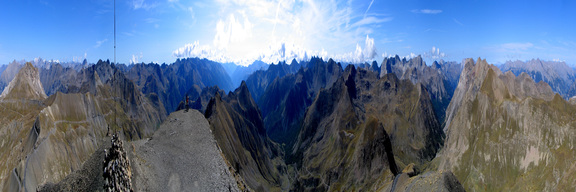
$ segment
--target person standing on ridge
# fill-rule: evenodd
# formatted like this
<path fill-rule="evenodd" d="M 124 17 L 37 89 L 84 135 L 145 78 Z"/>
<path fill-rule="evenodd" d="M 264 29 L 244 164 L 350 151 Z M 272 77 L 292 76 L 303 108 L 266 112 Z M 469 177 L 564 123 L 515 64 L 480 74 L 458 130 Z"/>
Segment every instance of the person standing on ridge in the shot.
<path fill-rule="evenodd" d="M 185 110 L 185 112 L 188 112 L 189 108 L 189 98 L 187 93 L 186 95 Z"/>

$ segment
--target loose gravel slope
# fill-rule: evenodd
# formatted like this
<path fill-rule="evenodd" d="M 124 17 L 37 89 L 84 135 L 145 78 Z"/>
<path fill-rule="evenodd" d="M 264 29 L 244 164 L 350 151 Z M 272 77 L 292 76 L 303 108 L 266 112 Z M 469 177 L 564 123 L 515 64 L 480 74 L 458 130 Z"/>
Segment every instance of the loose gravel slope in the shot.
<path fill-rule="evenodd" d="M 187 112 L 181 110 L 172 113 L 154 134 L 150 139 L 141 140 L 132 142 L 127 147 L 134 174 L 133 179 L 133 186 L 136 191 L 239 191 L 235 180 L 223 158 L 209 127 L 208 122 L 201 113 L 196 110 L 190 110 Z"/>

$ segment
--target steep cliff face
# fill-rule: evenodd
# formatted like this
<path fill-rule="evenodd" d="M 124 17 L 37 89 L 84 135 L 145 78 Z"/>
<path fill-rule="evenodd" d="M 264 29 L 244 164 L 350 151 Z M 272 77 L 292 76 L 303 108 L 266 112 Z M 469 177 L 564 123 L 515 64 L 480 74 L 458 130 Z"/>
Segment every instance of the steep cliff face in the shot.
<path fill-rule="evenodd" d="M 447 122 L 445 130 L 447 135 L 444 147 L 438 155 L 440 161 L 439 170 L 452 170 L 467 190 L 514 191 L 526 191 L 530 190 L 543 191 L 571 191 L 575 189 L 573 177 L 576 172 L 576 150 L 574 150 L 574 138 L 576 134 L 576 120 L 573 115 L 576 111 L 576 106 L 570 104 L 559 95 L 553 93 L 552 89 L 544 82 L 535 83 L 525 72 L 517 76 L 509 72 L 504 75 L 499 69 L 483 60 L 478 59 L 475 64 L 472 59 L 467 59 L 457 88 L 447 112 Z"/>
<path fill-rule="evenodd" d="M 68 93 L 70 88 L 69 87 L 71 80 L 76 79 L 77 71 L 72 68 L 64 67 L 60 64 L 54 64 L 47 68 L 39 68 L 40 74 L 40 79 L 43 86 L 45 90 L 47 95 L 49 96 L 57 92 Z"/>
<path fill-rule="evenodd" d="M 258 70 L 253 73 L 246 78 L 246 83 L 256 103 L 258 103 L 260 99 L 265 92 L 268 86 L 277 78 L 281 78 L 289 74 L 292 74 L 297 72 L 301 65 L 295 60 L 293 60 L 289 66 L 284 62 L 280 62 L 276 64 L 269 65 L 266 70 Z"/>
<path fill-rule="evenodd" d="M 384 58 L 382 64 L 380 77 L 382 77 L 388 73 L 394 73 L 400 79 L 409 79 L 413 84 L 420 83 L 425 87 L 429 93 L 437 119 L 440 123 L 444 123 L 445 119 L 444 115 L 453 95 L 454 87 L 453 88 L 455 76 L 453 73 L 460 74 L 459 67 L 457 64 L 451 63 L 446 64 L 442 62 L 440 63 L 436 62 L 429 66 L 426 65 L 421 56 L 420 56 L 407 60 L 405 58 L 401 59 L 397 56 L 396 57 Z"/>
<path fill-rule="evenodd" d="M 299 173 L 294 186 L 295 190 L 325 190 L 348 191 L 363 190 L 372 191 L 390 183 L 398 172 L 396 167 L 403 168 L 410 163 L 420 166 L 430 161 L 435 155 L 442 143 L 442 131 L 440 125 L 435 118 L 429 96 L 425 89 L 419 84 L 414 85 L 408 80 L 400 80 L 393 74 L 388 74 L 378 79 L 378 73 L 363 69 L 357 69 L 350 65 L 341 77 L 331 87 L 320 91 L 311 106 L 307 109 L 298 138 L 288 162 L 297 162 Z"/>
<path fill-rule="evenodd" d="M 268 138 L 260 113 L 257 106 L 251 96 L 244 81 L 239 88 L 225 96 L 221 96 L 218 92 L 212 100 L 211 99 L 206 110 L 205 115 L 209 122 L 213 134 L 228 163 L 232 166 L 234 170 L 242 176 L 250 188 L 257 191 L 272 191 L 285 190 L 288 188 L 287 171 L 285 164 L 281 158 L 283 155 L 279 146 Z"/>
<path fill-rule="evenodd" d="M 265 92 L 258 104 L 261 108 L 267 133 L 274 140 L 281 143 L 286 143 L 289 147 L 293 144 L 297 137 L 300 127 L 299 123 L 303 118 L 307 107 L 311 104 L 319 90 L 323 88 L 329 88 L 342 75 L 343 70 L 340 64 L 335 62 L 331 59 L 326 63 L 320 58 L 313 57 L 308 64 L 306 68 L 300 68 L 297 73 L 285 76 L 282 78 L 277 78 L 267 87 Z"/>
<path fill-rule="evenodd" d="M 16 75 L 19 71 L 24 65 L 23 65 L 15 60 L 14 61 L 7 65 L 4 69 L 0 74 L 0 91 L 3 91 L 8 84 Z"/>
<path fill-rule="evenodd" d="M 179 103 L 191 89 L 195 89 L 193 92 L 200 93 L 203 88 L 217 85 L 221 89 L 228 91 L 233 89 L 232 81 L 222 66 L 218 63 L 205 59 L 191 58 L 179 59 L 175 62 L 169 65 L 147 64 L 136 64 L 126 72 L 126 77 L 136 83 L 137 87 L 147 96 L 154 93 L 159 99 L 165 108 L 166 113 L 170 113 L 177 109 Z"/>
<path fill-rule="evenodd" d="M 3 91 L 0 96 L 0 100 L 16 100 L 25 99 L 41 101 L 47 98 L 39 78 L 39 73 L 38 69 L 33 66 L 28 62 L 16 75 L 14 78 Z"/>

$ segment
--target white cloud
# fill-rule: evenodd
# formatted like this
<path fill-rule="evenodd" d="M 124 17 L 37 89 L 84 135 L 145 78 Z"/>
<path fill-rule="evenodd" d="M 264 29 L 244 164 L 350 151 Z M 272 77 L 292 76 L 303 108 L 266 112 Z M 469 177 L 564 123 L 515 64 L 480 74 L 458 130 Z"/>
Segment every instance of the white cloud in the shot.
<path fill-rule="evenodd" d="M 372 33 L 375 25 L 390 21 L 392 17 L 377 15 L 366 15 L 374 2 L 370 2 L 365 12 L 355 13 L 352 0 L 218 0 L 215 5 L 220 9 L 214 14 L 220 17 L 216 19 L 212 43 L 201 45 L 196 41 L 172 52 L 174 57 L 204 57 L 215 60 L 239 63 L 251 63 L 256 59 L 268 62 L 288 61 L 292 59 L 302 60 L 309 59 L 313 54 L 326 58 L 331 53 L 330 57 L 345 59 L 352 61 L 362 61 L 372 59 L 378 56 L 374 39 L 365 36 Z M 355 43 L 366 39 L 364 44 L 358 43 L 361 55 L 353 53 Z M 187 10 L 192 14 L 199 6 L 194 3 L 194 9 Z"/>
<path fill-rule="evenodd" d="M 440 49 L 434 46 L 433 46 L 431 50 L 432 51 L 426 52 L 423 55 L 424 58 L 427 58 L 433 60 L 438 60 L 446 57 L 446 54 L 442 52 L 440 52 Z"/>
<path fill-rule="evenodd" d="M 443 12 L 442 10 L 426 9 L 415 9 L 410 12 L 414 13 L 429 14 L 438 14 Z"/>
<path fill-rule="evenodd" d="M 364 54 L 366 60 L 370 60 L 377 56 L 377 51 L 374 43 L 374 39 L 373 38 L 369 38 L 368 34 L 366 37 L 365 43 L 365 47 Z"/>
<path fill-rule="evenodd" d="M 367 34 L 365 41 L 364 48 L 361 47 L 357 42 L 356 47 L 356 48 L 354 52 L 347 53 L 336 55 L 332 55 L 332 56 L 336 61 L 340 61 L 350 63 L 358 63 L 369 62 L 373 60 L 378 54 L 377 55 L 377 50 L 374 44 L 374 39 L 369 37 Z"/>
<path fill-rule="evenodd" d="M 226 54 L 225 50 L 219 50 L 215 49 L 208 45 L 200 45 L 199 41 L 195 41 L 195 42 L 191 44 L 187 44 L 183 47 L 179 48 L 173 52 L 173 56 L 179 58 L 184 58 L 193 57 L 204 58 L 222 63 L 233 62 L 237 64 L 241 63 L 245 65 L 252 63 L 255 60 L 249 61 L 243 61 L 239 59 L 233 59 Z"/>
<path fill-rule="evenodd" d="M 130 60 L 130 64 L 135 64 L 139 63 L 139 60 L 141 60 L 143 56 L 143 55 L 141 51 L 139 56 L 133 54 L 131 59 Z"/>
<path fill-rule="evenodd" d="M 94 44 L 94 48 L 98 48 L 104 43 L 108 41 L 108 39 L 104 39 L 104 40 L 97 41 L 96 44 L 95 46 Z"/>
<path fill-rule="evenodd" d="M 243 23 L 233 15 L 235 14 L 230 14 L 226 21 L 219 20 L 216 27 L 216 33 L 213 44 L 219 49 L 227 49 L 230 44 L 234 43 L 243 42 L 251 37 L 252 37 L 252 28 L 253 26 L 246 16 L 243 13 Z"/>

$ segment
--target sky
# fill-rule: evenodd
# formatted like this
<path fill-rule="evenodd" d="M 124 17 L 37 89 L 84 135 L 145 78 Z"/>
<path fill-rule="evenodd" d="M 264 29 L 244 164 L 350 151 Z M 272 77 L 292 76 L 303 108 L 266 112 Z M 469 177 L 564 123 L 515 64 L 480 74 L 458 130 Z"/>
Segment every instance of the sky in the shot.
<path fill-rule="evenodd" d="M 509 60 L 529 60 L 535 58 L 545 60 L 564 61 L 573 67 L 576 63 L 576 1 L 490 1 L 460 0 L 456 1 L 408 0 L 381 1 L 375 0 L 211 0 L 204 1 L 165 0 L 117 0 L 116 5 L 116 58 L 118 63 L 173 63 L 177 58 L 190 57 L 200 57 L 222 62 L 232 62 L 242 65 L 250 64 L 255 60 L 261 60 L 268 63 L 294 59 L 305 60 L 315 55 L 326 59 L 333 58 L 337 61 L 355 63 L 376 61 L 380 63 L 384 57 L 396 55 L 407 57 L 422 55 L 427 62 L 440 59 L 459 62 L 466 58 L 486 58 L 489 63 L 499 64 Z M 55 1 L 45 0 L 0 1 L 0 64 L 7 64 L 14 60 L 32 60 L 36 58 L 65 62 L 87 60 L 93 64 L 99 59 L 114 61 L 114 0 Z"/>

